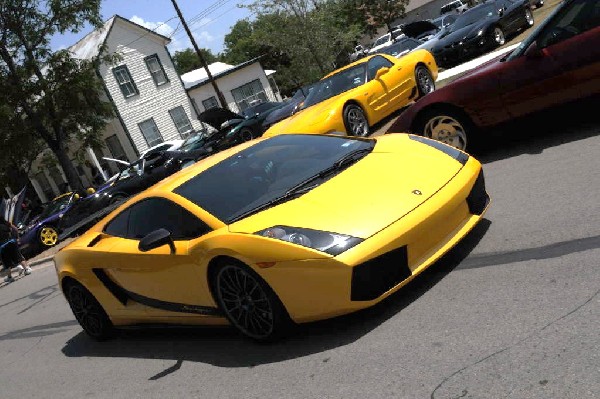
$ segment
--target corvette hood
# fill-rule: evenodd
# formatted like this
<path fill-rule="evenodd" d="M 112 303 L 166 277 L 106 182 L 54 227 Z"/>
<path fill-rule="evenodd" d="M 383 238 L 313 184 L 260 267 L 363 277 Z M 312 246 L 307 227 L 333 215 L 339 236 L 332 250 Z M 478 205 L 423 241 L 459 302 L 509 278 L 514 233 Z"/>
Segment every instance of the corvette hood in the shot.
<path fill-rule="evenodd" d="M 224 122 L 234 119 L 242 119 L 243 121 L 244 117 L 229 110 L 222 108 L 212 108 L 201 113 L 198 117 L 200 121 L 208 124 L 214 128 L 219 130 Z"/>
<path fill-rule="evenodd" d="M 407 37 L 415 38 L 427 32 L 432 31 L 437 31 L 439 30 L 436 25 L 428 21 L 422 20 L 407 24 L 402 27 L 402 31 Z"/>
<path fill-rule="evenodd" d="M 278 225 L 300 227 L 345 234 L 361 238 L 367 238 L 399 219 L 423 203 L 457 174 L 463 164 L 433 148 L 410 139 L 408 135 L 383 135 L 371 153 L 329 180 L 300 197 L 270 208 L 241 220 L 230 225 L 230 230 L 235 232 L 252 233 Z"/>

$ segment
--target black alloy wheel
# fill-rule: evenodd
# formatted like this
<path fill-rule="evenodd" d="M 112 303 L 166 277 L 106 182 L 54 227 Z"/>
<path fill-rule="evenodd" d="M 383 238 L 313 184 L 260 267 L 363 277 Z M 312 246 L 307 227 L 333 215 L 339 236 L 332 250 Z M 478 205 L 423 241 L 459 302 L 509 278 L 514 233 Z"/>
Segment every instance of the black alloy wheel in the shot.
<path fill-rule="evenodd" d="M 247 337 L 260 342 L 271 342 L 281 337 L 286 331 L 290 323 L 290 319 L 280 300 L 264 280 L 246 265 L 233 260 L 225 260 L 212 274 L 212 283 L 213 293 L 220 308 L 231 324 Z"/>
<path fill-rule="evenodd" d="M 434 91 L 435 89 L 435 83 L 432 76 L 427 67 L 422 65 L 418 65 L 415 70 L 415 77 L 417 89 L 419 94 L 419 98 L 424 96 Z"/>
<path fill-rule="evenodd" d="M 534 19 L 533 14 L 530 8 L 528 6 L 525 10 L 525 11 L 524 15 L 527 27 L 530 27 L 534 25 Z"/>
<path fill-rule="evenodd" d="M 252 140 L 254 138 L 252 130 L 248 128 L 242 128 L 240 132 L 240 136 L 242 141 L 244 142 Z"/>
<path fill-rule="evenodd" d="M 114 334 L 114 328 L 112 323 L 104 310 L 100 304 L 88 290 L 80 284 L 74 282 L 68 284 L 65 290 L 67 300 L 74 315 L 84 331 L 94 340 L 101 341 L 111 338 Z"/>
<path fill-rule="evenodd" d="M 361 107 L 355 104 L 350 104 L 345 106 L 343 113 L 343 119 L 347 134 L 350 136 L 366 137 L 370 132 L 370 128 L 366 117 Z"/>
<path fill-rule="evenodd" d="M 496 26 L 492 31 L 492 38 L 495 43 L 497 46 L 501 46 L 505 44 L 506 43 L 506 39 L 503 29 L 498 26 Z"/>

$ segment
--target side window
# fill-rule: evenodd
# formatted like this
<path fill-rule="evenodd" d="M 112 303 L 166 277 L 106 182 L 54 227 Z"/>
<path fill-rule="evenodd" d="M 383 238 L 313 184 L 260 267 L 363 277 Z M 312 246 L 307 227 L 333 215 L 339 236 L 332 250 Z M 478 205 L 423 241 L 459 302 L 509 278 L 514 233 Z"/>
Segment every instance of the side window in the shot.
<path fill-rule="evenodd" d="M 119 214 L 111 221 L 104 227 L 104 232 L 112 236 L 127 238 L 128 234 L 128 225 L 130 213 L 130 208 L 128 208 Z"/>
<path fill-rule="evenodd" d="M 151 232 L 160 228 L 164 228 L 171 232 L 173 240 L 183 240 L 196 238 L 212 230 L 209 227 L 195 216 L 180 206 L 164 198 L 149 198 L 136 204 L 131 207 L 131 215 L 129 221 L 129 226 L 128 237 L 134 239 L 140 239 Z"/>
<path fill-rule="evenodd" d="M 576 0 L 561 10 L 556 16 L 543 30 L 537 38 L 538 47 L 543 48 L 561 42 L 586 31 L 600 26 L 600 2 L 585 0 Z"/>
<path fill-rule="evenodd" d="M 394 65 L 390 61 L 381 56 L 375 56 L 369 60 L 367 68 L 367 80 L 369 81 L 375 78 L 377 71 L 382 68 L 386 67 L 390 68 Z"/>

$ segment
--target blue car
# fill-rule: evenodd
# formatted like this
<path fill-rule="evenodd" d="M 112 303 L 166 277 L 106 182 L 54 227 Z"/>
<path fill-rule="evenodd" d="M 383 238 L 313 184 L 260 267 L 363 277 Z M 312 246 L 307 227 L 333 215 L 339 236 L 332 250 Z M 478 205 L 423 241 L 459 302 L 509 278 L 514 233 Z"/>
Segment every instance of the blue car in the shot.
<path fill-rule="evenodd" d="M 74 192 L 68 192 L 57 197 L 47 204 L 41 214 L 34 218 L 21 232 L 21 236 L 19 240 L 19 246 L 22 252 L 27 253 L 36 252 L 54 246 L 58 241 L 58 231 L 57 226 L 62 214 L 72 206 L 74 202 L 78 200 L 80 195 Z"/>

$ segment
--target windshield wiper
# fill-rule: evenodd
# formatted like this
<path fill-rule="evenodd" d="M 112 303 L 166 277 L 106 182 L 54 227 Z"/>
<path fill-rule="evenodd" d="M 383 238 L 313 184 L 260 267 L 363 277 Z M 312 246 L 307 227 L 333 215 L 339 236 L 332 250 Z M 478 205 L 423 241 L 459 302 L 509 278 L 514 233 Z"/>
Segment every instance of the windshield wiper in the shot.
<path fill-rule="evenodd" d="M 286 202 L 293 198 L 305 194 L 320 184 L 313 182 L 323 179 L 332 174 L 337 173 L 345 169 L 365 156 L 372 151 L 372 147 L 354 150 L 346 154 L 338 160 L 331 166 L 313 175 L 293 186 L 280 196 L 247 211 L 237 215 L 230 219 L 230 223 L 234 222 L 280 203 Z"/>

